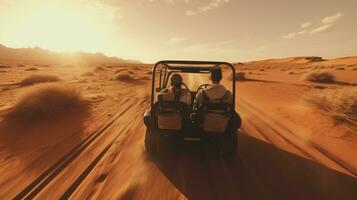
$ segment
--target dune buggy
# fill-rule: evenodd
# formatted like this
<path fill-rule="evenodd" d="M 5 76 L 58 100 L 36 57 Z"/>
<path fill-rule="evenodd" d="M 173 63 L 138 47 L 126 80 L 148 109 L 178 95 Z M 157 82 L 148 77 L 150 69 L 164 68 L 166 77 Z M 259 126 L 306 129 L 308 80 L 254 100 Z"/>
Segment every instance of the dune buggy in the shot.
<path fill-rule="evenodd" d="M 181 61 L 167 60 L 157 62 L 152 69 L 151 101 L 150 108 L 144 113 L 144 122 L 147 129 L 145 135 L 145 139 L 144 143 L 146 151 L 152 154 L 157 154 L 164 150 L 163 145 L 163 141 L 187 142 L 185 141 L 194 142 L 207 143 L 214 142 L 219 144 L 217 146 L 222 155 L 232 156 L 236 154 L 237 144 L 237 129 L 230 129 L 231 118 L 234 114 L 240 118 L 235 111 L 235 95 L 236 91 L 235 82 L 235 70 L 232 64 L 225 62 L 191 61 Z M 233 103 L 230 111 L 225 110 L 219 114 L 215 114 L 206 109 L 199 115 L 198 119 L 193 119 L 192 111 L 194 113 L 198 110 L 192 106 L 187 109 L 183 103 L 175 102 L 161 102 L 157 95 L 160 91 L 168 87 L 168 83 L 171 77 L 175 72 L 183 75 L 184 79 L 184 83 L 193 82 L 198 82 L 198 78 L 192 78 L 192 75 L 208 77 L 211 67 L 222 67 L 232 75 L 227 80 L 231 81 L 231 92 L 233 96 Z M 198 91 L 208 86 L 208 83 L 202 83 L 195 89 L 189 88 L 187 84 L 183 84 L 191 94 L 192 102 L 193 102 Z M 183 111 L 185 110 L 189 110 L 188 113 Z M 208 78 L 204 81 L 209 81 Z"/>

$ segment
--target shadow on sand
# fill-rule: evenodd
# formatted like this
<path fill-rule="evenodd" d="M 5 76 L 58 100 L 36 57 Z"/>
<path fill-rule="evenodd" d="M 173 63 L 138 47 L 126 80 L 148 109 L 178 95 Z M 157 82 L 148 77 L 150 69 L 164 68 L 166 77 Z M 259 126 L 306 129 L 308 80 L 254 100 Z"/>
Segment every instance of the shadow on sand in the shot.
<path fill-rule="evenodd" d="M 155 163 L 166 177 L 174 184 L 177 189 L 189 199 L 275 199 L 340 199 L 349 200 L 356 199 L 357 195 L 357 179 L 331 169 L 312 161 L 281 150 L 271 145 L 244 134 L 239 134 L 238 141 L 238 155 L 231 160 L 224 160 L 216 156 L 213 157 L 203 153 L 197 148 L 189 148 L 185 147 L 183 151 L 173 152 L 161 156 L 160 159 L 156 159 Z"/>

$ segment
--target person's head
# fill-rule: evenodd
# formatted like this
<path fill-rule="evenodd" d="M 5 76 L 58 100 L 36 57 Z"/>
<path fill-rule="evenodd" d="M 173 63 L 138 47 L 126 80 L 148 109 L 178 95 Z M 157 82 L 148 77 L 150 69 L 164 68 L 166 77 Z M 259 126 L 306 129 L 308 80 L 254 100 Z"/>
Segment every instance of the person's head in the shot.
<path fill-rule="evenodd" d="M 210 78 L 213 83 L 219 83 L 221 81 L 222 77 L 222 71 L 220 67 L 214 67 L 210 69 Z"/>
<path fill-rule="evenodd" d="M 183 80 L 181 75 L 179 74 L 174 74 L 171 76 L 170 83 L 173 88 L 174 89 L 178 89 L 182 87 L 182 80 Z"/>

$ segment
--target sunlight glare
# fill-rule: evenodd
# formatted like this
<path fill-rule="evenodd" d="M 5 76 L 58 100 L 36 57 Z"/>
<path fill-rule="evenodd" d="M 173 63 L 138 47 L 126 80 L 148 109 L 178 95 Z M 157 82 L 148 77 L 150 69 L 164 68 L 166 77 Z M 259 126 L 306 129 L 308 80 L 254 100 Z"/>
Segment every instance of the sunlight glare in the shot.
<path fill-rule="evenodd" d="M 18 21 L 12 22 L 11 26 L 12 30 L 7 35 L 6 41 L 10 41 L 15 46 L 38 46 L 47 49 L 57 51 L 78 51 L 95 52 L 99 50 L 106 51 L 110 51 L 111 39 L 118 37 L 117 25 L 114 22 L 114 9 L 101 5 L 84 5 L 79 1 L 68 1 L 43 1 L 38 4 L 29 4 L 30 9 L 18 10 Z"/>

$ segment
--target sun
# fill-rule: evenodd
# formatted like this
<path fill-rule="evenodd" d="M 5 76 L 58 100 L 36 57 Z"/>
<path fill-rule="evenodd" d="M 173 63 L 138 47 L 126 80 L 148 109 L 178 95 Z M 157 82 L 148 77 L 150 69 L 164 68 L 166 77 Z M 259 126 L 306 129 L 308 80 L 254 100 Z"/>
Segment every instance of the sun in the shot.
<path fill-rule="evenodd" d="M 114 14 L 112 8 L 109 10 L 103 5 L 84 4 L 79 1 L 35 1 L 28 5 L 30 9 L 17 10 L 18 20 L 10 22 L 10 30 L 5 39 L 16 46 L 38 46 L 47 49 L 57 51 L 81 51 L 94 52 L 102 50 L 110 50 L 111 41 L 114 37 L 118 37 L 117 32 L 117 26 L 113 19 Z"/>

